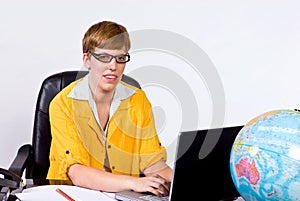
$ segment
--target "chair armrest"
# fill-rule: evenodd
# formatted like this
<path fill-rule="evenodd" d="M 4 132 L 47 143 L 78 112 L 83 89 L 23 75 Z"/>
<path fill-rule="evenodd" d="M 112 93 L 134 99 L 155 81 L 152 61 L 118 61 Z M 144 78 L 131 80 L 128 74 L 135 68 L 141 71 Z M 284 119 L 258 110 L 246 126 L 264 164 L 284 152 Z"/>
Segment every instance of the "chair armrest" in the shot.
<path fill-rule="evenodd" d="M 30 161 L 32 156 L 32 146 L 29 144 L 24 144 L 26 145 L 21 146 L 18 151 L 16 156 L 10 166 L 8 170 L 12 171 L 20 177 L 22 177 L 25 168 L 26 168 Z"/>

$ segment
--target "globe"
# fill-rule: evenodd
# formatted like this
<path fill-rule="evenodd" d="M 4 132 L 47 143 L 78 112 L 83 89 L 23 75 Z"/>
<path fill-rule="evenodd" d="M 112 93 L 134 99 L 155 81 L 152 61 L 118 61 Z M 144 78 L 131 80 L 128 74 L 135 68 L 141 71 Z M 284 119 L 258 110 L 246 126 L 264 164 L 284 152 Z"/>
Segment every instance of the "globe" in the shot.
<path fill-rule="evenodd" d="M 237 190 L 245 201 L 295 201 L 300 200 L 300 112 L 296 110 L 280 109 L 282 110 L 275 110 L 264 113 L 250 120 L 240 131 L 236 137 L 231 150 L 230 157 L 230 171 L 233 182 Z"/>

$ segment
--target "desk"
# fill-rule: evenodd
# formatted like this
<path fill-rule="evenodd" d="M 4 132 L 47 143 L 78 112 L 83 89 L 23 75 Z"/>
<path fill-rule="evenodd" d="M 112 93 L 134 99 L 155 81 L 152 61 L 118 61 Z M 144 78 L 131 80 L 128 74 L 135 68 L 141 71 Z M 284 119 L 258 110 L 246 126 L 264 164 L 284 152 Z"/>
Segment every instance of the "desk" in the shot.
<path fill-rule="evenodd" d="M 47 201 L 67 201 L 66 199 L 57 192 L 56 193 L 56 188 L 60 188 L 70 196 L 77 201 L 89 201 L 93 200 L 106 201 L 117 201 L 114 198 L 114 193 L 109 193 L 93 190 L 88 189 L 75 186 L 67 185 L 49 185 L 49 181 L 44 179 L 40 180 L 26 180 L 26 187 L 22 192 L 15 193 L 17 197 L 21 199 L 21 201 L 42 201 L 40 200 Z M 239 198 L 234 201 L 244 201 L 240 196 Z M 14 199 L 9 199 L 12 201 L 17 201 Z"/>

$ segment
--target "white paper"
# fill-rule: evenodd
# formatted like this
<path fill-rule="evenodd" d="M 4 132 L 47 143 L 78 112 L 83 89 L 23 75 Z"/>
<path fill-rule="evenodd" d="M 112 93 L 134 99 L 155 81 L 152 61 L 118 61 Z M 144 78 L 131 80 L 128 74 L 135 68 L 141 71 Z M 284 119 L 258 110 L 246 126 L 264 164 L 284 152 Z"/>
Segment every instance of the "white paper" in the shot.
<path fill-rule="evenodd" d="M 67 199 L 57 192 L 56 191 L 57 187 L 63 191 L 68 195 L 77 201 L 114 201 L 114 193 L 107 193 L 99 191 L 93 190 L 88 189 L 75 186 L 65 185 L 44 185 L 42 186 L 34 187 L 26 189 L 24 189 L 22 193 L 16 193 L 16 196 L 22 201 L 42 201 L 40 200 L 47 201 L 67 201 Z"/>

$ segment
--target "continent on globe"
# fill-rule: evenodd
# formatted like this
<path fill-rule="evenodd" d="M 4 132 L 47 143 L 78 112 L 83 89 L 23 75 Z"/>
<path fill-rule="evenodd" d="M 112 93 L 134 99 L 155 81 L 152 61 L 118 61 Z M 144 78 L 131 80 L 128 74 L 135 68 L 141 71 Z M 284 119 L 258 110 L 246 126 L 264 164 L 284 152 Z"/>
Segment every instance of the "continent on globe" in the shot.
<path fill-rule="evenodd" d="M 248 179 L 249 182 L 254 185 L 259 181 L 260 177 L 259 172 L 256 167 L 255 162 L 253 159 L 251 163 L 249 163 L 248 158 L 243 158 L 235 165 L 235 169 L 238 177 L 242 177 L 243 176 Z"/>

